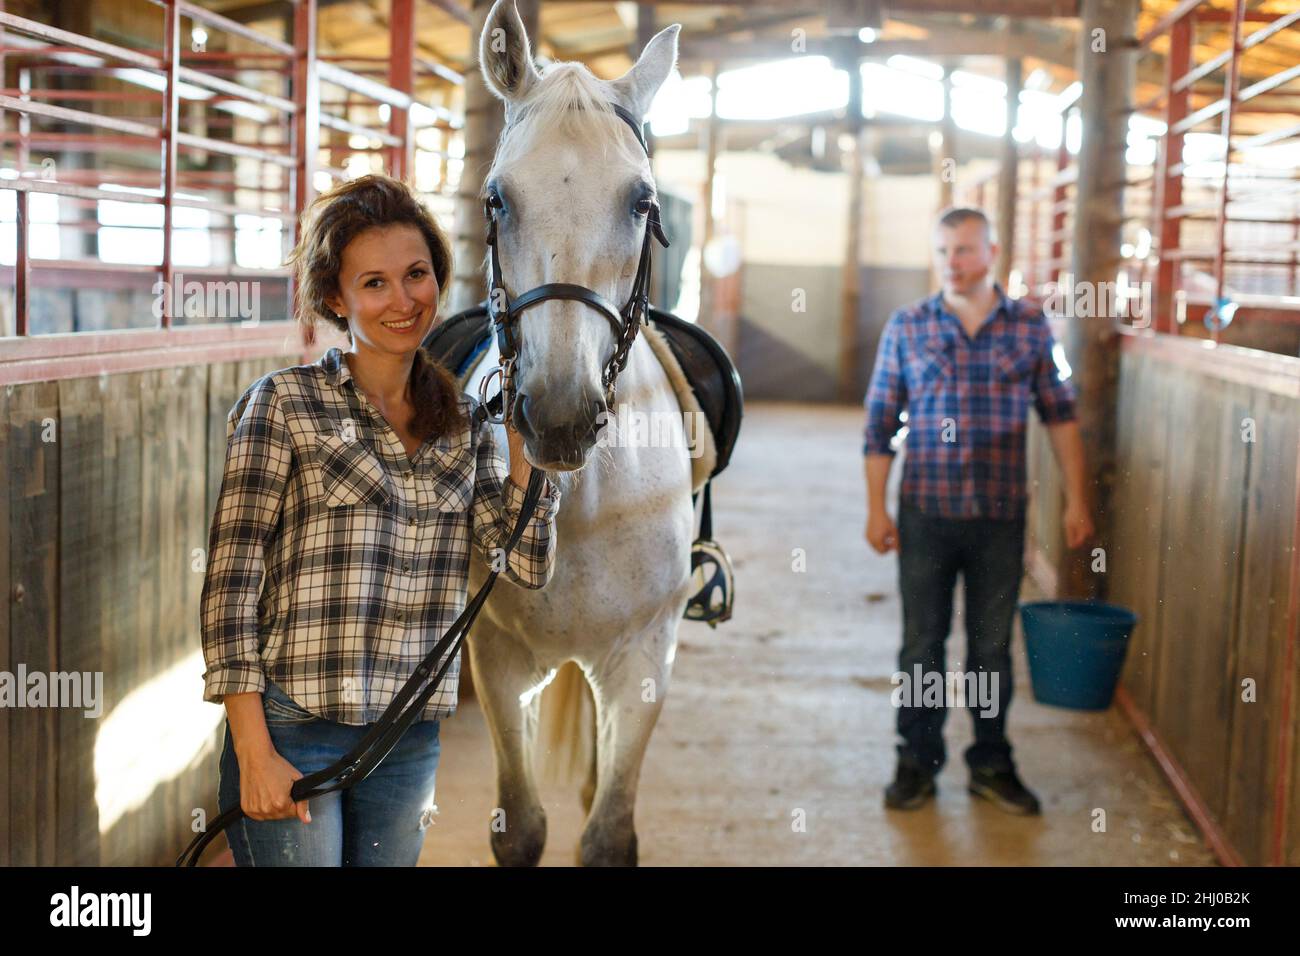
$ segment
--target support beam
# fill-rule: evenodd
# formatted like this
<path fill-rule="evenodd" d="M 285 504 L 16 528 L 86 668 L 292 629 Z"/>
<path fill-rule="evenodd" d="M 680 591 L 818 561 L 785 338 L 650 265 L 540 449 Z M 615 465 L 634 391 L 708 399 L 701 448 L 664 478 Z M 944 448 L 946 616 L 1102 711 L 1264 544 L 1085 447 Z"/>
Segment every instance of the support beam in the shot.
<path fill-rule="evenodd" d="M 486 288 L 483 266 L 486 253 L 485 230 L 480 196 L 484 180 L 504 125 L 504 108 L 502 102 L 488 90 L 479 67 L 478 56 L 479 38 L 494 0 L 475 0 L 472 10 L 473 22 L 470 35 L 471 61 L 464 74 L 465 116 L 465 149 L 463 170 L 456 198 L 454 253 L 455 272 L 448 308 L 452 314 L 468 308 L 486 299 Z M 530 39 L 538 35 L 538 0 L 516 0 L 516 5 Z"/>
<path fill-rule="evenodd" d="M 1057 42 L 1030 34 L 1019 34 L 1013 39 L 1004 32 L 970 30 L 950 33 L 940 32 L 923 39 L 877 40 L 871 43 L 863 43 L 851 38 L 809 37 L 806 44 L 806 54 L 832 56 L 842 51 L 845 40 L 856 44 L 860 58 L 884 59 L 894 55 L 939 57 L 988 56 L 1033 58 L 1072 69 L 1074 65 L 1074 47 L 1065 33 Z M 789 38 L 739 40 L 707 39 L 702 40 L 687 37 L 682 42 L 680 59 L 686 62 L 704 60 L 731 63 L 787 58 L 791 55 Z"/>
<path fill-rule="evenodd" d="M 715 277 L 711 275 L 705 263 L 705 253 L 717 232 L 713 214 L 713 199 L 715 184 L 716 164 L 722 130 L 717 113 L 717 91 L 718 65 L 713 63 L 710 70 L 710 112 L 703 130 L 704 141 L 703 148 L 706 160 L 704 181 L 702 193 L 702 231 L 700 265 L 700 308 L 698 318 L 699 324 L 724 341 L 727 330 L 721 329 L 715 311 L 717 293 Z"/>
<path fill-rule="evenodd" d="M 1022 86 L 1023 64 L 1019 58 L 1009 58 L 1006 62 L 1006 130 L 1003 142 L 1003 153 L 998 179 L 998 207 L 996 217 L 996 228 L 999 247 L 996 268 L 997 279 L 1005 291 L 1007 287 L 1015 247 L 1016 209 L 1018 189 L 1019 145 L 1014 136 L 1014 128 L 1017 118 L 1019 98 Z"/>
<path fill-rule="evenodd" d="M 844 128 L 853 141 L 849 151 L 849 197 L 845 252 L 842 273 L 842 293 L 839 344 L 840 361 L 839 378 L 839 398 L 846 403 L 860 404 L 863 397 L 856 389 L 861 355 L 858 338 L 861 291 L 861 240 L 864 198 L 863 111 L 863 93 L 862 74 L 858 57 L 849 51 L 839 61 L 839 66 L 847 71 L 849 79 L 849 92 Z"/>
<path fill-rule="evenodd" d="M 1122 258 L 1120 249 L 1127 129 L 1135 78 L 1135 51 L 1124 39 L 1134 36 L 1139 0 L 1083 0 L 1078 74 L 1084 87 L 1080 101 L 1083 135 L 1079 156 L 1074 231 L 1074 282 L 1098 283 L 1115 281 Z M 1116 469 L 1116 424 L 1119 351 L 1114 316 L 1071 320 L 1064 340 L 1079 397 L 1078 412 L 1084 442 L 1089 490 L 1098 532 L 1097 544 L 1104 548 L 1112 546 L 1110 504 Z M 1092 573 L 1089 547 L 1061 554 L 1058 578 L 1062 596 L 1106 598 L 1106 575 Z M 1105 52 L 1093 52 L 1093 37 L 1098 29 L 1105 40 Z"/>
<path fill-rule="evenodd" d="M 413 96 L 415 83 L 414 55 L 415 49 L 415 0 L 390 0 L 390 54 L 388 86 L 400 92 Z M 401 145 L 390 148 L 390 172 L 396 179 L 411 180 L 414 175 L 414 141 L 409 109 L 390 106 L 389 133 L 401 140 Z"/>

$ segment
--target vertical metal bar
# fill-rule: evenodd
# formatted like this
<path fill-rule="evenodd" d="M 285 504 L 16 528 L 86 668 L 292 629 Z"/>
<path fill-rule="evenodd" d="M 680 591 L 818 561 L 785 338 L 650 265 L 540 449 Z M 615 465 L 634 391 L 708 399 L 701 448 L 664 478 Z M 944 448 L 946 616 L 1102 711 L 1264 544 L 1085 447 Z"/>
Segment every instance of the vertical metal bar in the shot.
<path fill-rule="evenodd" d="M 1035 150 L 1031 155 L 1028 213 L 1028 243 L 1025 280 L 1028 295 L 1032 298 L 1039 294 L 1038 274 L 1039 266 L 1039 229 L 1041 214 L 1039 209 L 1041 180 L 1041 158 Z"/>
<path fill-rule="evenodd" d="M 30 114 L 20 111 L 17 115 L 17 130 L 18 134 L 17 143 L 16 169 L 20 175 L 28 169 L 30 158 Z M 31 70 L 27 67 L 21 67 L 18 72 L 19 98 L 24 101 L 30 101 L 31 81 Z"/>
<path fill-rule="evenodd" d="M 1023 64 L 1020 58 L 1007 58 L 1005 64 L 1006 100 L 1006 126 L 1001 149 L 1001 164 L 998 171 L 998 204 L 997 215 L 999 248 L 996 265 L 996 277 L 1005 290 L 1013 262 L 1016 242 L 1016 213 L 1018 193 L 1018 173 L 1020 162 L 1020 147 L 1013 133 L 1018 117 L 1019 98 L 1023 77 Z"/>
<path fill-rule="evenodd" d="M 29 287 L 29 247 L 28 243 L 29 217 L 28 191 L 18 189 L 15 195 L 16 207 L 15 314 L 15 335 L 26 337 L 29 333 L 28 315 Z"/>
<path fill-rule="evenodd" d="M 1226 206 L 1228 201 L 1232 147 L 1231 139 L 1239 81 L 1242 35 L 1242 24 L 1245 13 L 1245 0 L 1236 0 L 1231 28 L 1232 52 L 1225 80 L 1225 107 L 1222 118 L 1222 135 L 1225 143 L 1223 176 L 1217 218 L 1214 270 L 1215 284 L 1215 301 L 1222 299 L 1224 289 L 1226 224 L 1227 220 Z M 1212 338 L 1217 341 L 1219 332 L 1212 329 Z"/>
<path fill-rule="evenodd" d="M 161 279 L 163 283 L 163 305 L 160 322 L 163 329 L 171 328 L 174 317 L 171 308 L 173 300 L 171 291 L 174 280 L 173 243 L 174 221 L 174 196 L 176 183 L 177 149 L 176 135 L 179 127 L 179 105 L 178 82 L 181 53 L 180 42 L 180 16 L 175 0 L 167 0 L 164 16 L 163 59 L 166 85 L 163 100 L 162 130 L 163 220 Z"/>
<path fill-rule="evenodd" d="M 1177 333 L 1178 327 L 1173 316 L 1174 297 L 1181 273 L 1180 263 L 1168 256 L 1180 247 L 1182 216 L 1171 218 L 1167 214 L 1170 209 L 1182 204 L 1183 176 L 1181 170 L 1171 177 L 1170 170 L 1183 162 L 1185 133 L 1169 131 L 1188 114 L 1190 86 L 1176 93 L 1173 88 L 1174 81 L 1186 74 L 1191 66 L 1193 23 L 1190 15 L 1177 20 L 1172 26 L 1165 72 L 1165 115 L 1166 131 L 1158 156 L 1153 207 L 1152 235 L 1157 243 L 1159 258 L 1156 272 L 1154 302 L 1156 332 Z"/>
<path fill-rule="evenodd" d="M 313 174 L 316 166 L 319 143 L 319 95 L 316 58 L 316 0 L 297 0 L 294 13 L 294 44 L 296 52 L 293 77 L 293 99 L 296 105 L 293 140 L 295 159 L 293 182 L 293 207 L 295 215 L 295 244 L 300 235 L 302 214 L 314 196 Z"/>
<path fill-rule="evenodd" d="M 391 0 L 389 87 L 412 96 L 414 92 L 414 57 L 415 35 L 414 0 Z M 390 106 L 389 133 L 401 139 L 401 146 L 390 147 L 391 175 L 398 179 L 409 180 L 414 176 L 414 144 L 409 110 Z"/>
<path fill-rule="evenodd" d="M 1052 238 L 1049 250 L 1049 269 L 1048 280 L 1055 282 L 1060 274 L 1065 251 L 1064 232 L 1067 216 L 1064 205 L 1068 197 L 1068 186 L 1061 181 L 1070 161 L 1070 156 L 1066 140 L 1068 117 L 1071 110 L 1068 106 L 1061 114 L 1061 133 L 1056 159 L 1056 183 L 1052 197 L 1053 213 L 1051 219 L 1051 228 Z"/>

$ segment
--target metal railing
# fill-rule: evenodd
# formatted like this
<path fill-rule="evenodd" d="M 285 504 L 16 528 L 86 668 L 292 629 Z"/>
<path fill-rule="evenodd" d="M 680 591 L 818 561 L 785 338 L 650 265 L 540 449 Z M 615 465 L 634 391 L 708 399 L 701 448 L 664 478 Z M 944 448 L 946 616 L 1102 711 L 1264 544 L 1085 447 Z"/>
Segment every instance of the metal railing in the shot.
<path fill-rule="evenodd" d="M 450 212 L 461 125 L 448 94 L 440 106 L 416 98 L 417 77 L 446 89 L 463 81 L 457 72 L 414 55 L 414 0 L 393 0 L 390 12 L 392 55 L 384 60 L 317 56 L 317 0 L 285 0 L 291 20 L 291 43 L 184 0 L 147 0 L 162 12 L 161 43 L 157 49 L 135 49 L 6 13 L 0 0 L 0 78 L 17 77 L 17 86 L 0 89 L 0 198 L 11 210 L 0 230 L 12 230 L 11 264 L 0 264 L 0 298 L 9 292 L 9 315 L 0 315 L 0 383 L 43 380 L 129 367 L 128 354 L 148 352 L 154 362 L 171 349 L 178 364 L 195 361 L 218 340 L 233 358 L 269 354 L 297 334 L 289 314 L 292 291 L 284 262 L 302 212 L 320 188 L 371 169 L 413 180 L 422 162 L 436 171 L 420 185 Z M 283 318 L 276 321 L 176 310 L 175 284 L 194 279 L 265 284 Z M 106 293 L 100 300 L 128 313 L 126 327 L 80 321 L 74 298 L 71 323 L 33 322 L 33 296 L 66 294 Z M 56 256 L 34 256 L 33 241 L 42 231 L 59 238 Z M 245 239 L 259 247 L 255 265 L 241 266 L 238 245 Z M 122 255 L 112 244 L 143 246 L 160 247 L 161 255 Z M 221 34 L 223 49 L 208 49 L 207 31 Z M 206 258 L 181 253 L 206 243 Z M 64 254 L 67 241 L 82 254 Z"/>

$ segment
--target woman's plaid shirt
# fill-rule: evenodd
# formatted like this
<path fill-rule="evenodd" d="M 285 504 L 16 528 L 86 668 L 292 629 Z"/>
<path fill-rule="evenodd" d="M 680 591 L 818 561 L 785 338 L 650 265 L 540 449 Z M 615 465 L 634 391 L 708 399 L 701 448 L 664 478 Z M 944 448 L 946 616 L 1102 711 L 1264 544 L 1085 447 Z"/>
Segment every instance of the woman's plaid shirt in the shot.
<path fill-rule="evenodd" d="M 489 424 L 424 443 L 411 462 L 394 430 L 356 388 L 339 348 L 332 348 L 317 363 L 275 371 L 252 384 L 229 413 L 225 471 L 211 527 L 201 607 L 205 700 L 221 702 L 225 694 L 263 691 L 268 677 L 305 709 L 328 720 L 355 725 L 374 722 L 466 604 L 471 535 L 489 563 L 496 561 L 521 512 L 525 492 L 510 479 Z M 532 521 L 502 568 L 503 576 L 524 587 L 542 588 L 552 574 L 559 490 L 547 479 Z M 457 705 L 459 654 L 421 719 L 449 716 Z M 470 416 L 478 401 L 463 395 L 462 410 Z"/>
<path fill-rule="evenodd" d="M 1032 403 L 1044 425 L 1075 420 L 1075 393 L 1070 383 L 1062 379 L 1054 357 L 1054 338 L 1041 310 L 1026 300 L 1011 300 L 998 288 L 999 305 L 971 340 L 956 317 L 944 309 L 941 292 L 892 314 L 883 331 L 866 404 L 865 454 L 895 454 L 890 441 L 901 426 L 900 412 L 907 410 L 906 455 L 900 497 L 927 514 L 950 518 L 1023 518 L 1027 501 L 1025 440 L 1029 407 Z"/>

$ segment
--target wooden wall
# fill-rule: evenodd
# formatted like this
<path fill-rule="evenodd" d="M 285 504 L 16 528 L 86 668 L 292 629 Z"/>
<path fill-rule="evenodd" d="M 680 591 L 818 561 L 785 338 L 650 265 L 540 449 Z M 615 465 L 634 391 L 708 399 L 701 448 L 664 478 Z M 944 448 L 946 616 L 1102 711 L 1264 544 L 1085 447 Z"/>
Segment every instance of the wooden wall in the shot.
<path fill-rule="evenodd" d="M 1294 652 L 1287 672 L 1287 644 L 1295 642 L 1293 552 L 1296 543 L 1297 455 L 1300 451 L 1300 359 L 1229 347 L 1207 350 L 1200 343 L 1168 337 L 1125 337 L 1121 360 L 1116 488 L 1112 539 L 1106 545 L 1110 599 L 1138 613 L 1122 684 L 1231 846 L 1246 864 L 1300 863 L 1300 778 L 1297 773 Z M 1035 501 L 1031 530 L 1053 565 L 1059 553 L 1059 488 L 1043 429 L 1036 429 L 1029 465 L 1050 493 Z M 1256 700 L 1243 701 L 1244 681 L 1254 682 Z"/>
<path fill-rule="evenodd" d="M 128 694 L 200 648 L 198 605 L 203 576 L 194 549 L 206 550 L 208 526 L 224 466 L 226 415 L 246 386 L 266 372 L 298 363 L 298 355 L 4 387 L 0 393 L 0 583 L 8 597 L 8 613 L 0 617 L 0 671 L 74 671 L 103 673 L 103 715 L 87 719 L 79 708 L 0 708 L 0 865 L 169 865 L 189 840 L 194 809 L 215 813 L 220 736 L 179 775 L 157 783 L 144 803 L 124 813 L 102 834 L 96 792 L 95 745 L 105 721 Z M 200 673 L 195 672 L 193 694 L 202 696 Z M 143 754 L 151 740 L 140 739 Z"/>

